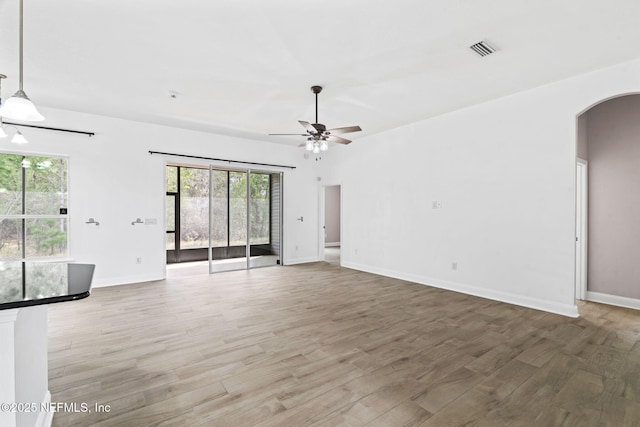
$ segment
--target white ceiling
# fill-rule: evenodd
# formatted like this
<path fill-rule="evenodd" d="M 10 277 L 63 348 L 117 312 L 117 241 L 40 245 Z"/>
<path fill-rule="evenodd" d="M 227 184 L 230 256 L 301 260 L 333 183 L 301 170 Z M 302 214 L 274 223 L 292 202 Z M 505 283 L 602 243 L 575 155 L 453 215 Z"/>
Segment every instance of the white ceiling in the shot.
<path fill-rule="evenodd" d="M 330 128 L 358 124 L 365 130 L 353 139 L 557 80 L 640 57 L 640 0 L 259 0 L 55 0 L 25 0 L 25 92 L 39 105 L 297 145 L 298 137 L 269 137 L 265 134 L 303 131 L 297 120 L 314 121 L 314 98 L 309 87 L 321 84 L 319 120 Z M 0 72 L 9 76 L 3 83 L 3 97 L 8 97 L 17 90 L 18 60 L 18 0 L 0 0 Z M 467 47 L 483 39 L 498 48 L 498 52 L 482 59 Z M 177 99 L 170 99 L 169 91 L 177 92 Z"/>

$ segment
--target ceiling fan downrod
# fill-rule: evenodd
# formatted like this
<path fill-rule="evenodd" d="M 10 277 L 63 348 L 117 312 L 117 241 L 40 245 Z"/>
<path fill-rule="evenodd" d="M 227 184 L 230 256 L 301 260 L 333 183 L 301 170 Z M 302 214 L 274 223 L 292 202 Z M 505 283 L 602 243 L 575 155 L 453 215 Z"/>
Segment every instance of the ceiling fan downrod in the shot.
<path fill-rule="evenodd" d="M 315 118 L 315 123 L 317 124 L 319 123 L 318 118 L 318 94 L 324 89 L 320 86 L 315 85 L 311 87 L 311 91 L 315 94 L 315 113 L 316 111 Z"/>

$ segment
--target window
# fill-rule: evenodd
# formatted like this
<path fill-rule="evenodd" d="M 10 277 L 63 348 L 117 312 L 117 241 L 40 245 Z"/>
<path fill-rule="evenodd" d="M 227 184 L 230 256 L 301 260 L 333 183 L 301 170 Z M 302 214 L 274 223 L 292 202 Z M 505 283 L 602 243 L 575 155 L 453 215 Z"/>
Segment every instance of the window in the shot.
<path fill-rule="evenodd" d="M 247 195 L 246 178 L 246 172 L 229 172 L 229 226 L 229 246 L 237 246 L 246 245 L 247 241 L 246 239 L 247 229 L 246 223 L 247 219 L 247 206 L 246 199 Z"/>
<path fill-rule="evenodd" d="M 195 167 L 178 166 L 168 165 L 166 174 L 167 206 L 166 218 L 167 226 L 167 250 L 176 250 L 175 235 L 178 228 L 178 241 L 180 250 L 207 248 L 209 228 L 209 190 L 212 198 L 211 215 L 211 247 L 216 248 L 242 246 L 247 245 L 247 173 L 243 171 L 211 170 L 211 183 L 209 177 L 209 170 Z M 250 193 L 251 199 L 249 204 L 250 236 L 250 244 L 256 245 L 270 244 L 271 208 L 271 174 L 250 172 Z"/>
<path fill-rule="evenodd" d="M 63 257 L 67 256 L 68 241 L 67 194 L 67 160 L 62 158 L 39 157 L 8 154 L 0 154 L 0 260 Z"/>
<path fill-rule="evenodd" d="M 203 169 L 180 167 L 179 170 L 180 178 L 179 182 L 180 222 L 180 249 L 186 249 L 207 248 L 209 241 L 209 225 L 208 221 L 209 199 L 209 170 Z"/>
<path fill-rule="evenodd" d="M 62 258 L 68 256 L 68 217 L 67 213 L 68 199 L 68 159 L 60 158 L 0 153 L 0 275 L 3 285 L 0 289 L 0 296 L 21 291 L 26 275 L 34 275 L 37 268 L 26 269 L 25 265 L 28 261 L 52 258 Z"/>
<path fill-rule="evenodd" d="M 250 178 L 251 182 L 250 185 L 251 196 L 250 205 L 250 239 L 251 244 L 270 244 L 270 200 L 271 190 L 270 186 L 271 176 L 267 174 L 251 173 Z"/>
<path fill-rule="evenodd" d="M 212 170 L 212 208 L 211 215 L 212 247 L 225 247 L 229 245 L 228 234 L 229 227 L 228 220 L 229 215 L 228 200 L 229 189 L 228 184 L 228 172 L 220 170 Z"/>

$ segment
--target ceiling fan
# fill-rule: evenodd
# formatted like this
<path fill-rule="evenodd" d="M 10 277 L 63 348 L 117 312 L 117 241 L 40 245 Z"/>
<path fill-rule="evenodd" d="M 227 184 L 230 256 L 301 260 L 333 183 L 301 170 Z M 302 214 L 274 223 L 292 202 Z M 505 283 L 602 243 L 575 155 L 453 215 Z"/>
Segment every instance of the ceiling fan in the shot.
<path fill-rule="evenodd" d="M 305 128 L 307 133 L 303 134 L 268 134 L 274 136 L 288 135 L 295 136 L 302 136 L 307 137 L 307 142 L 299 145 L 306 147 L 306 151 L 311 151 L 316 154 L 322 151 L 328 151 L 328 142 L 333 142 L 347 145 L 352 141 L 335 135 L 338 134 L 343 134 L 361 131 L 360 126 L 351 126 L 329 129 L 328 130 L 324 124 L 318 123 L 318 95 L 322 90 L 322 86 L 311 86 L 311 90 L 315 95 L 315 119 L 316 123 L 310 123 L 306 121 L 299 120 L 299 123 Z"/>

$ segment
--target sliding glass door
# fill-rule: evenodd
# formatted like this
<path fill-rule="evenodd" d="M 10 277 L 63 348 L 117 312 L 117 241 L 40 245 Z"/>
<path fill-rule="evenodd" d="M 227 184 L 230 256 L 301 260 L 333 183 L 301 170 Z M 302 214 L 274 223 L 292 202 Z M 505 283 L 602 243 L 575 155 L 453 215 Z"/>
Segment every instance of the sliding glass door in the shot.
<path fill-rule="evenodd" d="M 209 218 L 210 234 L 210 272 L 217 272 L 243 269 L 247 268 L 247 246 L 246 231 L 247 215 L 246 211 L 247 199 L 246 178 L 248 172 L 221 170 L 210 168 L 211 185 L 210 214 Z"/>
<path fill-rule="evenodd" d="M 167 165 L 167 176 L 166 220 L 167 226 L 167 262 L 172 263 L 209 260 L 209 273 L 275 265 L 280 264 L 281 238 L 282 230 L 281 211 L 282 173 L 247 170 L 237 170 Z"/>
<path fill-rule="evenodd" d="M 222 170 L 211 168 L 210 233 L 210 272 L 217 272 L 276 265 L 280 264 L 281 200 L 280 192 L 281 174 L 254 171 Z M 278 183 L 274 192 L 273 182 Z"/>

